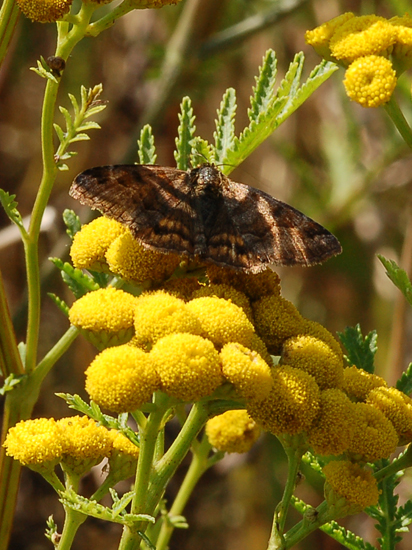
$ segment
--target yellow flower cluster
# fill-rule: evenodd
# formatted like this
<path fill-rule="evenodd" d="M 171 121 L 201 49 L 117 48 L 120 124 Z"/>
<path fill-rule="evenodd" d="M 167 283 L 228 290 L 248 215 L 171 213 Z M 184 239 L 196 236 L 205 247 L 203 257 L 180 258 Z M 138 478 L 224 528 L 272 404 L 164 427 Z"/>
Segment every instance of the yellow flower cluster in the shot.
<path fill-rule="evenodd" d="M 218 450 L 229 453 L 243 453 L 248 452 L 261 434 L 261 429 L 255 421 L 253 421 L 245 410 L 230 410 L 209 420 L 206 425 L 206 434 L 211 445 Z"/>
<path fill-rule="evenodd" d="M 70 11 L 72 0 L 16 0 L 19 7 L 26 17 L 30 18 L 31 20 L 43 23 L 54 22 L 61 19 Z"/>
<path fill-rule="evenodd" d="M 344 84 L 349 97 L 364 107 L 377 107 L 388 102 L 396 86 L 399 75 L 412 66 L 412 21 L 409 15 L 387 19 L 374 15 L 355 16 L 351 13 L 345 13 L 306 33 L 305 37 L 308 44 L 312 45 L 317 52 L 326 59 L 335 61 L 347 68 Z"/>
<path fill-rule="evenodd" d="M 145 248 L 134 239 L 129 230 L 117 221 L 102 216 L 83 226 L 79 232 L 75 235 L 70 252 L 71 258 L 74 266 L 80 269 L 88 269 L 113 273 L 133 282 L 143 282 L 147 280 L 158 281 L 163 281 L 171 275 L 180 262 L 179 257 L 173 254 L 162 254 Z"/>
<path fill-rule="evenodd" d="M 87 417 L 74 416 L 57 420 L 44 418 L 32 420 L 22 421 L 8 431 L 4 444 L 7 455 L 30 467 L 44 472 L 53 470 L 59 462 L 63 469 L 79 475 L 83 475 L 106 457 L 110 459 L 115 453 L 118 461 L 122 458 L 136 463 L 138 456 L 138 448 L 131 443 L 126 437 L 114 430 L 109 430 L 102 426 L 98 426 L 95 422 Z"/>

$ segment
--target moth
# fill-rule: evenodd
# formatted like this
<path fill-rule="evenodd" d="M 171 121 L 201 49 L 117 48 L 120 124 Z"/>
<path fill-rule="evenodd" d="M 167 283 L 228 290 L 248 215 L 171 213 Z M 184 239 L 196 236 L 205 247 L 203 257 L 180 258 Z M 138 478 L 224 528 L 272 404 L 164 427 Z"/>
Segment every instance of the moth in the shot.
<path fill-rule="evenodd" d="M 206 163 L 188 171 L 154 165 L 115 165 L 94 167 L 83 172 L 76 177 L 70 189 L 70 196 L 127 226 L 133 235 L 144 247 L 163 253 L 173 253 L 204 264 L 212 264 L 248 273 L 262 272 L 270 264 L 281 266 L 309 266 L 320 263 L 342 252 L 340 242 L 325 228 L 291 206 L 258 189 L 230 180 L 212 164 Z"/>

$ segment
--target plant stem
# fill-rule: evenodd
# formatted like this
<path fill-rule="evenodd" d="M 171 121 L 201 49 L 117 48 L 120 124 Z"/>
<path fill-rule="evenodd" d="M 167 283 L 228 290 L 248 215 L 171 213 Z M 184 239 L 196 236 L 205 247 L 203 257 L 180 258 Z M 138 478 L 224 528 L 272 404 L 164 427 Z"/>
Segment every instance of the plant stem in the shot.
<path fill-rule="evenodd" d="M 65 520 L 61 538 L 57 547 L 57 550 L 70 550 L 75 536 L 79 527 L 87 518 L 87 516 L 64 505 L 65 513 Z"/>
<path fill-rule="evenodd" d="M 384 106 L 385 110 L 392 120 L 405 142 L 412 149 L 412 131 L 397 102 L 393 94 L 391 98 Z"/>
<path fill-rule="evenodd" d="M 162 526 L 160 532 L 156 545 L 156 550 L 166 550 L 170 539 L 175 527 L 169 518 L 172 518 L 182 514 L 191 494 L 199 479 L 212 464 L 208 459 L 211 446 L 206 436 L 204 436 L 201 443 L 193 451 L 193 456 L 192 461 L 177 495 L 169 512 L 167 518 L 163 518 Z"/>
<path fill-rule="evenodd" d="M 16 339 L 7 301 L 1 271 L 0 274 L 0 351 L 2 371 L 2 376 L 5 378 L 11 374 L 20 375 L 24 374 L 24 369 L 18 349 Z"/>
<path fill-rule="evenodd" d="M 15 0 L 4 0 L 0 12 L 0 65 L 1 65 L 6 55 L 10 43 L 20 14 L 19 8 Z"/>

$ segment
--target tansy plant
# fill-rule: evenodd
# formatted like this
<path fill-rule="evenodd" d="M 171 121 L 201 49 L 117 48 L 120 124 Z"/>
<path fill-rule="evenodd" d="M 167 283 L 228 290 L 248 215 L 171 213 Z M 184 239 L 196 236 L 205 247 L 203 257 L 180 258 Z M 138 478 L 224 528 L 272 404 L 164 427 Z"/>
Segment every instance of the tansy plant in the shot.
<path fill-rule="evenodd" d="M 28 230 L 23 224 L 14 197 L 1 191 L 0 200 L 13 223 L 20 229 L 25 251 L 28 287 L 28 325 L 26 342 L 17 346 L 3 289 L 0 285 L 0 362 L 4 375 L 5 413 L 0 473 L 1 549 L 7 544 L 21 463 L 41 474 L 55 490 L 66 512 L 63 528 L 49 518 L 46 535 L 58 550 L 70 549 L 79 526 L 90 516 L 123 526 L 119 549 L 166 549 L 175 528 L 188 528 L 183 514 L 186 503 L 203 473 L 227 453 L 246 453 L 264 430 L 279 438 L 290 464 L 282 498 L 275 510 L 268 549 L 290 549 L 318 527 L 347 547 L 372 550 L 373 546 L 339 526 L 335 520 L 364 510 L 376 520 L 383 548 L 394 548 L 412 515 L 411 501 L 398 508 L 394 492 L 401 471 L 412 463 L 409 447 L 391 461 L 392 453 L 412 442 L 412 376 L 409 368 L 394 388 L 374 373 L 375 333 L 363 337 L 358 326 L 339 335 L 348 355 L 344 356 L 340 344 L 324 326 L 303 317 L 281 293 L 279 276 L 271 269 L 252 275 L 212 265 L 191 265 L 181 257 L 146 250 L 121 223 L 101 216 L 82 227 L 75 213 L 66 211 L 64 217 L 71 240 L 71 263 L 53 259 L 76 299 L 71 307 L 58 297 L 50 296 L 70 322 L 70 328 L 43 358 L 38 360 L 40 293 L 37 244 L 41 219 L 58 171 L 69 168 L 71 143 L 89 138 L 87 132 L 99 126 L 89 119 L 105 106 L 100 102 L 101 86 L 81 90 L 80 101 L 70 93 L 71 110 L 61 106 L 66 128 L 53 124 L 57 94 L 71 50 L 85 36 L 95 36 L 131 9 L 160 7 L 169 2 L 125 0 L 99 18 L 100 2 L 85 1 L 73 7 L 69 0 L 18 1 L 21 10 L 32 20 L 57 23 L 58 38 L 55 55 L 40 62 L 35 70 L 46 82 L 42 116 L 43 173 Z M 226 175 L 240 163 L 313 93 L 337 68 L 332 59 L 348 67 L 345 83 L 349 96 L 366 106 L 385 105 L 409 145 L 411 132 L 392 99 L 398 72 L 409 68 L 408 17 L 388 21 L 372 16 L 366 19 L 347 14 L 307 34 L 307 39 L 327 60 L 321 62 L 302 85 L 303 55 L 297 54 L 280 85 L 275 89 L 276 57 L 272 50 L 265 54 L 248 111 L 249 125 L 237 136 L 234 130 L 236 98 L 233 88 L 225 91 L 218 114 L 213 144 L 195 135 L 193 111 L 188 97 L 182 101 L 175 156 L 177 167 L 184 170 L 205 161 L 221 165 Z M 91 403 L 69 394 L 59 394 L 80 416 L 30 419 L 43 379 L 80 332 L 96 347 L 96 356 L 85 371 L 85 388 Z M 310 465 L 324 482 L 325 500 L 316 509 L 293 496 L 302 461 Z M 149 165 L 156 161 L 154 138 L 148 125 L 140 132 L 138 160 Z M 103 460 L 101 485 L 89 499 L 81 494 L 80 479 Z M 165 490 L 188 453 L 191 463 L 173 503 L 164 501 Z M 390 277 L 411 302 L 412 286 L 403 270 L 382 258 Z M 286 522 L 291 505 L 302 514 L 302 520 L 287 530 Z M 179 427 L 172 444 L 165 444 L 165 430 L 172 419 Z M 130 491 L 120 496 L 114 488 L 119 481 L 133 478 Z M 11 32 L 5 20 L 0 32 L 5 45 Z M 59 141 L 56 148 L 53 138 L 53 125 Z M 9 24 L 13 22 L 9 1 Z"/>

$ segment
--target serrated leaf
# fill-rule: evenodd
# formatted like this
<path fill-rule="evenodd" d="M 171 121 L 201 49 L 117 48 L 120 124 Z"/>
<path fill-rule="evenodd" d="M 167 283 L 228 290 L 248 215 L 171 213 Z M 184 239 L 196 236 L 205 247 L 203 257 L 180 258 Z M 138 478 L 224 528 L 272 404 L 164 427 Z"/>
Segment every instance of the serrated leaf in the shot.
<path fill-rule="evenodd" d="M 397 265 L 395 261 L 387 259 L 381 255 L 378 254 L 378 258 L 386 269 L 386 274 L 390 279 L 398 288 L 406 298 L 410 305 L 412 305 L 412 285 L 410 280 L 406 272 L 401 268 Z"/>
<path fill-rule="evenodd" d="M 328 523 L 321 526 L 320 529 L 327 534 L 332 538 L 350 550 L 377 550 L 375 547 L 350 531 L 341 526 L 335 521 L 332 521 Z"/>
<path fill-rule="evenodd" d="M 401 378 L 397 381 L 396 385 L 396 389 L 397 389 L 408 395 L 412 394 L 412 363 L 410 363 L 407 368 L 405 372 L 402 374 Z"/>
<path fill-rule="evenodd" d="M 69 307 L 63 299 L 59 298 L 56 294 L 52 293 L 47 293 L 47 294 L 52 300 L 55 304 L 63 313 L 67 318 L 69 314 Z"/>
<path fill-rule="evenodd" d="M 174 152 L 177 168 L 181 170 L 188 170 L 188 163 L 192 149 L 192 142 L 195 130 L 193 110 L 190 98 L 188 97 L 184 97 L 181 104 L 181 111 L 179 114 L 179 119 L 180 123 L 178 127 L 178 136 L 175 141 L 176 145 L 176 151 Z"/>
<path fill-rule="evenodd" d="M 97 114 L 102 111 L 106 108 L 106 104 L 102 104 L 96 105 L 88 108 L 88 109 L 84 116 L 85 118 L 89 118 L 89 117 L 94 115 Z"/>
<path fill-rule="evenodd" d="M 74 126 L 72 118 L 68 110 L 64 107 L 60 106 L 59 108 L 60 112 L 64 115 L 67 130 L 66 135 L 70 135 L 74 133 Z"/>
<path fill-rule="evenodd" d="M 192 140 L 192 149 L 190 158 L 191 166 L 196 167 L 206 162 L 213 163 L 215 162 L 213 147 L 204 139 L 197 136 Z"/>
<path fill-rule="evenodd" d="M 68 94 L 69 98 L 72 104 L 74 113 L 76 117 L 79 115 L 80 111 L 79 105 L 76 98 L 73 94 L 69 93 Z"/>
<path fill-rule="evenodd" d="M 62 216 L 66 227 L 66 232 L 72 240 L 77 232 L 81 230 L 81 224 L 79 216 L 71 209 L 65 209 Z"/>
<path fill-rule="evenodd" d="M 374 357 L 377 350 L 377 334 L 375 330 L 370 332 L 364 339 L 359 324 L 354 327 L 347 327 L 343 333 L 338 333 L 339 338 L 345 347 L 348 353 L 346 357 L 348 364 L 356 366 L 370 373 L 374 373 Z"/>
<path fill-rule="evenodd" d="M 23 237 L 26 237 L 27 235 L 26 229 L 24 227 L 22 218 L 20 213 L 18 210 L 18 203 L 15 201 L 16 195 L 9 194 L 9 193 L 2 189 L 0 189 L 0 202 L 7 215 L 12 222 L 17 225 Z"/>
<path fill-rule="evenodd" d="M 140 136 L 138 140 L 138 152 L 139 162 L 142 164 L 155 164 L 157 156 L 156 154 L 154 138 L 151 126 L 147 124 L 141 129 Z"/>
<path fill-rule="evenodd" d="M 87 134 L 83 133 L 79 133 L 69 140 L 68 139 L 68 143 L 73 143 L 79 141 L 83 141 L 90 140 L 90 138 Z"/>
<path fill-rule="evenodd" d="M 18 376 L 12 373 L 8 377 L 4 379 L 3 385 L 0 389 L 0 395 L 4 395 L 8 392 L 13 390 L 26 376 L 27 375 L 22 375 Z"/>
<path fill-rule="evenodd" d="M 93 121 L 86 121 L 81 124 L 81 125 L 77 127 L 77 131 L 80 132 L 87 131 L 93 129 L 101 129 L 101 127 L 97 122 Z"/>
<path fill-rule="evenodd" d="M 49 258 L 58 269 L 60 269 L 63 280 L 69 287 L 77 299 L 90 291 L 98 290 L 100 288 L 91 277 L 85 274 L 79 269 L 75 268 L 68 263 L 58 258 Z"/>
<path fill-rule="evenodd" d="M 275 52 L 272 50 L 268 50 L 263 59 L 262 65 L 259 69 L 259 74 L 256 78 L 256 85 L 253 89 L 254 94 L 250 99 L 251 106 L 248 112 L 249 120 L 257 122 L 261 114 L 266 112 L 274 96 L 274 89 L 277 71 L 277 61 Z"/>
<path fill-rule="evenodd" d="M 30 70 L 31 70 L 40 76 L 40 77 L 48 79 L 56 83 L 58 83 L 57 79 L 52 73 L 44 60 L 45 59 L 41 57 L 41 61 L 37 60 L 37 68 L 31 67 Z M 44 67 L 42 61 L 43 61 L 45 65 Z"/>
<path fill-rule="evenodd" d="M 54 123 L 53 126 L 55 130 L 59 140 L 59 142 L 62 142 L 65 137 L 65 135 L 61 127 L 56 123 Z"/>
<path fill-rule="evenodd" d="M 237 104 L 236 103 L 236 91 L 232 88 L 228 88 L 224 94 L 218 112 L 217 110 L 216 129 L 214 133 L 215 145 L 214 157 L 216 163 L 223 164 L 225 161 L 226 153 L 233 145 L 235 134 L 235 128 L 234 124 Z"/>

